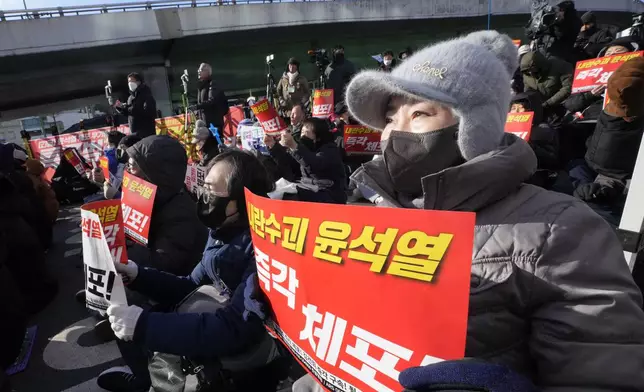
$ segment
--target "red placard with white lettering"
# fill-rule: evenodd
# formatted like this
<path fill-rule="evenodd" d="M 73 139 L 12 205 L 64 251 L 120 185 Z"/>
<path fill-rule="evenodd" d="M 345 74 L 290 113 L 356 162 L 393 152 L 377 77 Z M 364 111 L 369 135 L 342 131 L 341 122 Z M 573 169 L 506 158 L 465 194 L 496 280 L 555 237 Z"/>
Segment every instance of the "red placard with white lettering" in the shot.
<path fill-rule="evenodd" d="M 99 158 L 99 166 L 101 169 L 103 173 L 105 179 L 108 180 L 110 179 L 109 162 L 109 161 L 108 157 L 104 156 L 103 156 Z"/>
<path fill-rule="evenodd" d="M 121 201 L 122 205 L 125 234 L 130 238 L 144 245 L 148 244 L 151 217 L 155 195 L 157 189 L 156 185 L 150 183 L 125 171 L 123 178 L 122 187 L 122 197 Z"/>
<path fill-rule="evenodd" d="M 127 263 L 128 259 L 124 232 L 123 217 L 121 210 L 121 201 L 117 199 L 106 200 L 98 201 L 86 204 L 80 208 L 90 211 L 98 215 L 102 226 L 104 235 L 114 261 L 122 263 Z M 89 236 L 89 221 L 82 221 L 82 230 Z"/>
<path fill-rule="evenodd" d="M 282 131 L 288 129 L 285 123 L 267 99 L 263 99 L 250 107 L 262 126 L 266 135 L 277 135 Z"/>
<path fill-rule="evenodd" d="M 534 112 L 521 112 L 519 113 L 509 113 L 506 120 L 505 128 L 505 132 L 512 133 L 521 138 L 529 142 L 531 132 L 534 115 Z"/>
<path fill-rule="evenodd" d="M 63 155 L 66 161 L 71 164 L 74 168 L 80 175 L 84 175 L 89 168 L 85 165 L 83 163 L 76 149 L 72 148 L 63 150 Z"/>
<path fill-rule="evenodd" d="M 397 375 L 406 368 L 464 357 L 467 326 L 471 263 L 475 218 L 475 213 L 370 207 L 283 201 L 259 197 L 246 190 L 247 207 L 256 259 L 258 282 L 269 301 L 274 315 L 265 323 L 289 349 L 295 358 L 326 388 L 332 391 L 401 391 Z"/>
<path fill-rule="evenodd" d="M 572 87 L 572 93 L 577 93 L 590 91 L 599 86 L 606 85 L 611 75 L 625 62 L 636 57 L 642 57 L 644 51 L 638 51 L 593 59 L 585 60 L 577 62 L 574 75 L 574 79 Z"/>
<path fill-rule="evenodd" d="M 344 125 L 344 149 L 347 154 L 381 154 L 381 146 L 380 142 L 381 138 L 381 132 L 359 125 Z"/>
<path fill-rule="evenodd" d="M 313 117 L 323 118 L 327 118 L 334 113 L 334 89 L 324 89 L 322 90 L 314 90 L 313 96 L 312 113 Z"/>

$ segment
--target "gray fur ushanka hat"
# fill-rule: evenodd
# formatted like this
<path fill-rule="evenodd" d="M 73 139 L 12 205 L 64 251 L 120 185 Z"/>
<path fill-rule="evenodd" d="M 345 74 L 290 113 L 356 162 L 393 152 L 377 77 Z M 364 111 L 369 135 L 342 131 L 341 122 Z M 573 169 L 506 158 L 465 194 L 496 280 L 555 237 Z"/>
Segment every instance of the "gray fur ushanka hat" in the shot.
<path fill-rule="evenodd" d="M 358 74 L 347 87 L 346 102 L 353 117 L 369 127 L 380 130 L 384 129 L 387 106 L 392 96 L 407 96 L 418 99 L 436 101 L 454 109 L 459 121 L 458 145 L 464 158 L 469 160 L 498 148 L 503 137 L 505 123 L 511 99 L 510 79 L 518 66 L 517 50 L 509 36 L 493 31 L 478 31 L 466 36 L 438 43 L 417 52 L 390 73 L 375 71 L 365 71 Z"/>

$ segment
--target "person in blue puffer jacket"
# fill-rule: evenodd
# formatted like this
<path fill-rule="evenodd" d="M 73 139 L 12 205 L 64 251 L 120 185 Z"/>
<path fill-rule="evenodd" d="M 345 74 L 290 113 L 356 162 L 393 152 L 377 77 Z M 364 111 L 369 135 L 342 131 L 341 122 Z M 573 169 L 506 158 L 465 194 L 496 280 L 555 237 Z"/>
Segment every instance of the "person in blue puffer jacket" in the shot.
<path fill-rule="evenodd" d="M 172 309 L 186 297 L 201 286 L 210 285 L 228 300 L 226 305 L 214 312 L 192 313 L 167 313 L 145 310 L 137 306 L 111 305 L 107 311 L 113 331 L 119 339 L 118 345 L 129 368 L 113 368 L 101 374 L 97 381 L 99 386 L 110 391 L 147 391 L 150 386 L 147 357 L 140 352 L 159 352 L 192 358 L 207 359 L 225 358 L 242 354 L 251 350 L 267 337 L 261 320 L 257 318 L 244 319 L 244 290 L 248 276 L 256 272 L 256 266 L 245 204 L 244 188 L 265 197 L 274 187 L 261 163 L 254 155 L 241 150 L 231 149 L 215 157 L 208 166 L 203 190 L 198 200 L 197 213 L 201 221 L 210 228 L 209 238 L 202 259 L 189 276 L 181 277 L 151 268 L 139 267 L 132 260 L 125 264 L 116 264 L 116 269 L 123 277 L 129 288 L 147 296 L 167 309 Z M 251 390 L 258 391 L 275 390 L 278 380 L 268 380 L 275 371 L 260 368 L 251 378 L 246 372 L 246 381 L 260 383 Z M 271 368 L 271 362 L 263 368 Z"/>

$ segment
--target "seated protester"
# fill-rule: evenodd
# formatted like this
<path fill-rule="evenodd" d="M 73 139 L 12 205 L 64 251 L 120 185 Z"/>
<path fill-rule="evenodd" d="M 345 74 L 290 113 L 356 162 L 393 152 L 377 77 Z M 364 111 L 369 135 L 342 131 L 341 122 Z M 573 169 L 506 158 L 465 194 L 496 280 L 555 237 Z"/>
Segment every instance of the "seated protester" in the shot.
<path fill-rule="evenodd" d="M 607 91 L 610 101 L 600 115 L 594 131 L 588 142 L 588 149 L 585 156 L 585 162 L 571 170 L 570 175 L 576 188 L 574 195 L 578 198 L 587 202 L 613 225 L 618 226 L 625 199 L 624 193 L 626 181 L 632 177 L 644 128 L 644 58 L 638 57 L 626 62 L 615 71 L 608 82 Z"/>
<path fill-rule="evenodd" d="M 517 67 L 513 75 L 511 83 L 512 92 L 515 94 L 524 93 L 525 87 L 523 81 L 523 76 L 520 67 Z M 521 45 L 518 50 L 518 58 L 520 63 L 522 57 L 531 51 L 530 45 Z"/>
<path fill-rule="evenodd" d="M 540 93 L 543 101 L 542 105 L 544 112 L 544 117 L 550 122 L 563 117 L 565 113 L 562 103 L 571 93 L 573 77 L 573 68 L 570 64 L 556 58 L 547 59 L 539 52 L 528 52 L 521 58 L 520 67 L 526 92 L 531 90 Z"/>
<path fill-rule="evenodd" d="M 110 179 L 106 179 L 103 183 L 103 191 L 105 199 L 121 198 L 121 184 L 126 165 L 129 158 L 126 150 L 141 140 L 141 137 L 137 135 L 127 135 L 118 142 L 115 153 L 117 163 L 115 171 L 110 170 L 114 175 L 113 177 L 115 184 L 111 183 Z"/>
<path fill-rule="evenodd" d="M 25 207 L 25 196 L 13 179 L 21 179 L 5 170 L 7 164 L 12 164 L 5 153 L 10 147 L 0 144 L 0 257 L 1 261 L 0 269 L 6 267 L 12 276 L 14 283 L 18 290 L 24 306 L 21 311 L 28 315 L 35 314 L 45 308 L 56 296 L 58 289 L 58 285 L 47 269 L 45 255 L 45 250 L 35 230 L 26 217 L 25 208 L 30 208 L 29 204 Z M 9 314 L 3 314 L 3 324 L 14 321 Z M 1 292 L 5 290 L 4 283 L 0 282 Z M 0 301 L 9 301 L 12 299 L 2 297 Z M 0 352 L 4 352 L 6 346 L 0 346 Z M 6 287 L 7 291 L 12 288 Z"/>
<path fill-rule="evenodd" d="M 516 67 L 516 50 L 510 38 L 493 31 L 484 31 L 436 44 L 418 52 L 390 74 L 371 71 L 359 73 L 347 88 L 346 101 L 353 116 L 366 125 L 383 131 L 384 158 L 365 164 L 351 179 L 372 192 L 378 206 L 476 212 L 476 223 L 472 255 L 470 299 L 465 357 L 507 366 L 530 379 L 542 392 L 644 390 L 644 314 L 641 295 L 624 260 L 621 243 L 607 224 L 583 203 L 569 196 L 522 183 L 533 175 L 538 163 L 530 146 L 512 134 L 503 133 L 511 95 L 508 83 Z M 442 79 L 417 69 L 427 61 L 436 69 L 446 69 Z"/>
<path fill-rule="evenodd" d="M 206 229 L 193 213 L 195 205 L 191 198 L 184 190 L 184 183 L 187 166 L 187 157 L 184 149 L 178 141 L 168 136 L 155 135 L 146 137 L 126 150 L 128 157 L 127 170 L 132 174 L 158 186 L 151 218 L 148 247 L 136 245 L 128 249 L 128 257 L 140 265 L 179 275 L 184 275 L 190 272 L 201 257 L 201 250 L 207 238 Z"/>
<path fill-rule="evenodd" d="M 116 174 L 118 169 L 117 150 L 119 143 L 126 135 L 117 131 L 110 131 L 107 136 L 108 138 L 107 146 L 103 151 L 103 155 L 108 158 L 108 168 L 111 174 Z M 102 170 L 97 164 L 95 169 L 87 173 L 88 179 L 97 185 L 102 187 L 106 179 Z"/>
<path fill-rule="evenodd" d="M 296 104 L 291 108 L 290 115 L 290 124 L 289 129 L 292 136 L 295 141 L 299 143 L 302 128 L 304 121 L 307 117 L 306 113 L 302 104 Z"/>
<path fill-rule="evenodd" d="M 46 210 L 48 218 L 49 218 L 53 224 L 57 219 L 60 206 L 55 193 L 47 182 L 42 177 L 45 170 L 44 166 L 40 161 L 33 159 L 26 159 L 25 166 L 26 172 L 32 182 L 35 191 L 42 202 Z"/>
<path fill-rule="evenodd" d="M 302 201 L 345 204 L 347 200 L 346 187 L 346 173 L 342 158 L 341 150 L 335 144 L 333 135 L 330 131 L 329 125 L 325 120 L 317 118 L 304 119 L 300 141 L 296 142 L 288 131 L 282 132 L 280 143 L 276 142 L 275 138 L 267 135 L 263 141 L 268 148 L 271 156 L 277 161 L 278 166 L 285 171 L 292 169 L 292 178 L 297 181 L 297 200 Z"/>
<path fill-rule="evenodd" d="M 573 94 L 562 103 L 566 109 L 573 114 L 576 120 L 597 120 L 602 110 L 605 91 L 605 86 L 599 86 L 590 91 Z M 631 52 L 637 50 L 637 43 L 633 41 L 633 37 L 623 37 L 610 42 L 602 48 L 597 57 L 604 57 Z"/>
<path fill-rule="evenodd" d="M 183 356 L 207 366 L 220 360 L 226 378 L 232 379 L 237 391 L 275 391 L 282 374 L 283 359 L 274 360 L 274 355 L 264 356 L 262 365 L 237 374 L 226 367 L 226 359 L 257 353 L 258 347 L 268 344 L 275 351 L 276 347 L 258 318 L 244 319 L 244 290 L 248 276 L 257 272 L 246 206 L 244 188 L 264 198 L 274 188 L 260 162 L 249 152 L 231 149 L 220 154 L 209 163 L 203 192 L 200 196 L 196 215 L 211 230 L 201 261 L 188 276 L 176 276 L 151 268 L 147 268 L 130 261 L 126 264 L 115 264 L 116 270 L 124 276 L 130 288 L 150 297 L 167 309 L 178 308 L 175 312 L 165 313 L 144 310 L 136 306 L 111 305 L 107 310 L 113 330 L 119 339 L 119 347 L 137 347 L 149 352 L 157 352 Z M 99 386 L 110 391 L 147 391 L 151 380 L 146 368 L 147 364 L 132 363 L 125 349 L 121 351 L 132 371 L 116 368 L 103 373 L 97 380 Z M 190 303 L 196 295 L 202 296 L 202 307 L 208 306 L 212 309 L 190 310 L 183 314 L 183 304 Z M 253 366 L 248 359 L 243 366 Z M 175 373 L 164 378 L 182 376 Z M 166 361 L 164 368 L 171 370 Z"/>
<path fill-rule="evenodd" d="M 0 145 L 0 169 L 13 183 L 17 191 L 21 196 L 18 204 L 19 212 L 21 215 L 34 230 L 42 248 L 46 250 L 50 248 L 53 237 L 53 223 L 50 219 L 43 201 L 36 192 L 34 188 L 33 183 L 27 174 L 24 165 L 27 160 L 27 155 L 24 149 L 12 143 L 8 144 Z"/>
<path fill-rule="evenodd" d="M 606 44 L 613 40 L 613 36 L 609 29 L 600 29 L 597 25 L 596 15 L 591 10 L 581 16 L 582 25 L 574 47 L 582 53 L 582 58 L 586 58 L 588 59 L 598 57 L 599 52 L 601 51 Z"/>

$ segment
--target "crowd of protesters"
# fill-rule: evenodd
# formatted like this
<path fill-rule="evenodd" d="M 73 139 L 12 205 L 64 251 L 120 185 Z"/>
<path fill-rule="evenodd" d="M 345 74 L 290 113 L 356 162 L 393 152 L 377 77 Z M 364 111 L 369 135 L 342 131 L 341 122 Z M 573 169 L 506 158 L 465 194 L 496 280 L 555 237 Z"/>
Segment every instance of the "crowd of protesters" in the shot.
<path fill-rule="evenodd" d="M 644 314 L 641 291 L 631 275 L 615 230 L 621 217 L 644 128 L 644 57 L 634 57 L 618 68 L 603 86 L 584 93 L 571 93 L 576 61 L 637 51 L 641 43 L 637 37 L 616 38 L 591 12 L 579 16 L 572 1 L 563 1 L 555 7 L 534 12 L 527 33 L 532 42 L 517 49 L 510 37 L 493 31 L 476 32 L 417 50 L 383 51 L 378 69 L 357 71 L 339 44 L 324 74 L 334 94 L 335 113 L 327 119 L 310 117 L 311 90 L 296 58 L 289 59 L 277 87 L 277 97 L 289 129 L 262 139 L 268 154 L 224 145 L 223 118 L 228 110 L 226 96 L 212 78 L 212 66 L 200 64 L 198 103 L 188 109 L 199 117 L 192 136 L 206 173 L 203 187 L 191 197 L 184 184 L 188 160 L 184 147 L 172 137 L 153 134 L 157 104 L 139 74 L 129 74 L 130 100 L 116 109 L 129 116 L 132 135 L 110 132 L 104 154 L 108 159 L 109 179 L 99 170 L 89 170 L 85 179 L 100 199 L 121 198 L 120 184 L 126 171 L 157 186 L 147 246 L 128 242 L 128 264 L 114 263 L 124 280 L 129 305 L 111 305 L 94 329 L 106 340 L 116 340 L 126 366 L 110 369 L 98 375 L 98 385 L 109 391 L 184 391 L 188 374 L 195 374 L 203 391 L 277 391 L 292 383 L 293 392 L 324 391 L 262 326 L 271 311 L 259 287 L 243 189 L 268 198 L 284 180 L 294 191 L 279 193 L 284 200 L 338 204 L 353 202 L 396 208 L 476 212 L 466 356 L 478 360 L 450 361 L 403 371 L 398 381 L 409 391 L 443 390 L 538 391 L 601 391 L 644 390 Z M 6 368 L 17 353 L 28 317 L 45 307 L 57 291 L 57 284 L 48 274 L 45 262 L 60 204 L 71 201 L 42 179 L 44 167 L 17 145 L 0 145 L 0 309 L 12 321 L 0 325 L 1 365 Z M 381 152 L 374 156 L 352 156 L 345 151 L 343 129 L 348 124 L 362 124 L 381 133 Z M 504 130 L 507 113 L 534 112 L 530 140 L 526 141 Z M 85 302 L 83 289 L 77 299 Z"/>

